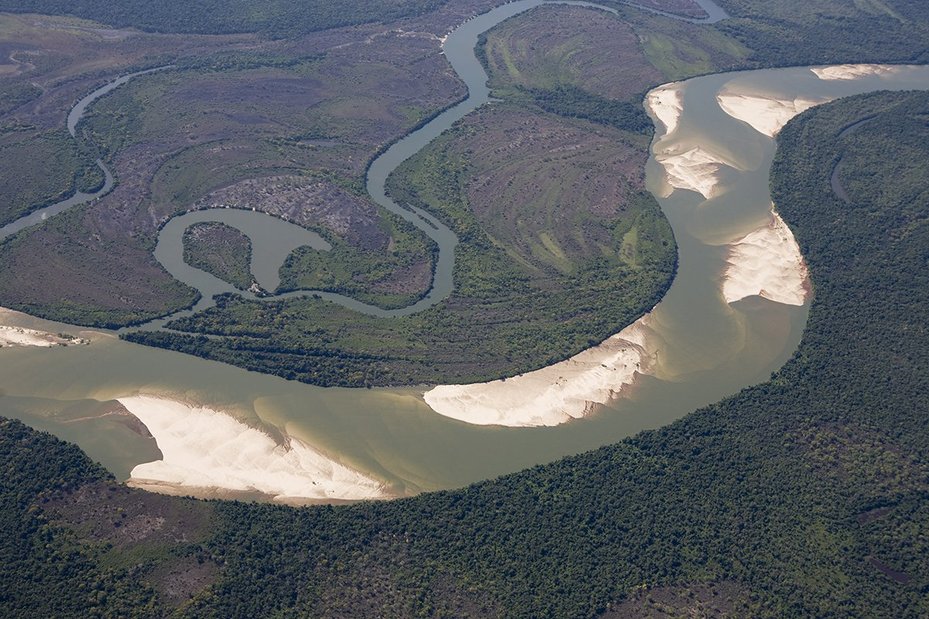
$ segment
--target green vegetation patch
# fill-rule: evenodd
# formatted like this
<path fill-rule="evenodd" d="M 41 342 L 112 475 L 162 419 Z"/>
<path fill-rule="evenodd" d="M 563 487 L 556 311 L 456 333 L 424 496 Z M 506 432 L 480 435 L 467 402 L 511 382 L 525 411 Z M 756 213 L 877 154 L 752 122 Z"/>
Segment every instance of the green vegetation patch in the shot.
<path fill-rule="evenodd" d="M 686 41 L 681 41 L 662 33 L 656 33 L 643 36 L 643 45 L 646 55 L 653 64 L 670 80 L 676 80 L 691 76 L 709 73 L 713 70 L 714 66 L 707 51 Z"/>
<path fill-rule="evenodd" d="M 324 229 L 319 230 L 330 242 L 332 249 L 325 253 L 306 247 L 296 249 L 281 267 L 280 291 L 301 290 L 317 290 L 342 294 L 387 309 L 412 305 L 430 290 L 437 249 L 434 243 L 420 231 L 407 222 L 383 209 L 376 209 L 379 216 L 378 226 L 387 240 L 386 246 L 377 245 L 370 247 Z"/>
<path fill-rule="evenodd" d="M 575 86 L 560 86 L 550 90 L 542 90 L 536 89 L 528 91 L 534 102 L 546 111 L 566 117 L 579 118 L 633 132 L 650 134 L 654 127 L 640 102 L 611 100 L 591 94 Z"/>
<path fill-rule="evenodd" d="M 68 197 L 78 190 L 91 192 L 103 185 L 103 173 L 96 165 L 92 156 L 83 150 L 65 130 L 44 131 L 28 125 L 9 125 L 0 129 L 0 159 L 3 163 L 3 187 L 0 193 L 0 227 L 34 211 L 55 203 Z"/>
<path fill-rule="evenodd" d="M 204 222 L 189 226 L 183 234 L 184 261 L 191 266 L 198 268 L 234 285 L 241 290 L 249 290 L 255 282 L 250 270 L 252 247 L 250 239 L 236 228 L 217 222 Z"/>
<path fill-rule="evenodd" d="M 633 22 L 633 27 L 639 37 L 643 52 L 648 60 L 664 77 L 663 81 L 684 79 L 695 76 L 744 66 L 758 41 L 740 41 L 719 24 L 729 24 L 728 20 L 712 26 L 686 23 L 644 14 L 629 15 Z"/>
<path fill-rule="evenodd" d="M 512 106 L 497 106 L 476 113 L 400 167 L 387 183 L 395 201 L 426 209 L 451 227 L 458 236 L 452 297 L 420 314 L 385 319 L 366 316 L 314 298 L 264 304 L 227 297 L 213 310 L 171 323 L 170 328 L 197 334 L 226 335 L 224 340 L 172 333 L 139 333 L 126 336 L 131 340 L 175 349 L 315 384 L 352 386 L 476 381 L 514 374 L 564 359 L 614 334 L 656 304 L 670 284 L 676 264 L 676 250 L 671 230 L 654 199 L 642 189 L 639 167 L 645 162 L 644 137 Z M 349 273 L 323 268 L 325 253 L 299 252 L 285 269 L 303 273 L 287 283 L 309 287 Z M 333 257 L 346 266 L 363 265 L 357 255 Z M 520 144 L 522 148 L 501 147 L 501 134 Z"/>

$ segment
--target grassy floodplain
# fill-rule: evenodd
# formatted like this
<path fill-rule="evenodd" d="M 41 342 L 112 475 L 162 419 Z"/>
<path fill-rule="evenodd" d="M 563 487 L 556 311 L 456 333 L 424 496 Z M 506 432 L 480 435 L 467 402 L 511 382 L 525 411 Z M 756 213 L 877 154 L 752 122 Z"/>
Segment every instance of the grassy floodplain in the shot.
<path fill-rule="evenodd" d="M 260 347 L 267 366 L 280 359 L 286 376 L 326 384 L 391 384 L 491 378 L 559 359 L 553 348 L 575 352 L 602 339 L 658 301 L 674 270 L 674 247 L 670 229 L 652 198 L 644 192 L 641 171 L 647 138 L 604 128 L 602 135 L 591 141 L 586 121 L 566 121 L 550 115 L 528 116 L 521 108 L 489 109 L 476 115 L 402 169 L 389 188 L 397 201 L 422 206 L 451 223 L 460 240 L 455 271 L 456 291 L 446 304 L 411 317 L 384 319 L 362 316 L 312 299 L 275 304 L 271 310 L 289 316 L 282 333 L 268 332 L 254 316 L 269 311 L 267 304 L 230 301 L 221 308 L 170 325 L 188 331 L 241 336 L 227 343 L 205 344 L 208 355 L 223 358 L 226 348 L 249 368 L 248 348 Z M 496 133 L 485 131 L 487 124 L 522 141 L 519 159 L 496 143 Z M 326 370 L 332 358 L 364 368 L 364 373 Z M 599 177 L 625 168 L 626 174 L 598 182 Z M 475 162 L 480 162 L 484 174 L 473 180 Z M 566 154 L 545 158 L 544 153 L 561 150 Z M 318 360 L 304 353 L 308 348 L 317 351 Z M 555 180 L 559 176 L 575 179 L 570 184 Z M 312 328 L 312 340 L 300 335 Z M 464 150 L 473 154 L 465 161 L 461 154 Z M 468 196 L 450 202 L 447 196 Z M 255 325 L 244 332 L 238 325 Z M 351 332 L 340 326 L 351 322 Z"/>

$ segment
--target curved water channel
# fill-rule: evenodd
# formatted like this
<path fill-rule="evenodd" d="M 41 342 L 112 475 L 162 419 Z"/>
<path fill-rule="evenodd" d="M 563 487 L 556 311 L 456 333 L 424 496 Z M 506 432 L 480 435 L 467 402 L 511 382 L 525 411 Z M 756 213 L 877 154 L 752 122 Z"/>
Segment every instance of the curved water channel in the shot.
<path fill-rule="evenodd" d="M 0 228 L 0 241 L 24 229 L 40 223 L 53 216 L 101 197 L 110 192 L 114 185 L 114 178 L 110 170 L 101 160 L 97 159 L 95 163 L 104 175 L 104 184 L 94 192 L 88 193 L 77 191 L 71 196 L 54 204 L 37 210 Z M 93 102 L 136 77 L 171 68 L 170 65 L 140 71 L 122 76 L 95 90 L 78 101 L 70 111 L 67 118 L 67 128 L 73 139 L 77 137 L 76 128 L 88 108 Z"/>
<path fill-rule="evenodd" d="M 423 297 L 408 307 L 387 310 L 340 294 L 322 291 L 305 290 L 260 297 L 267 301 L 314 295 L 362 313 L 380 317 L 402 316 L 419 312 L 447 298 L 452 293 L 455 246 L 459 240 L 450 229 L 430 214 L 414 206 L 400 207 L 385 193 L 386 180 L 393 171 L 466 115 L 490 101 L 487 75 L 473 52 L 479 36 L 500 22 L 543 4 L 557 4 L 590 7 L 617 14 L 616 9 L 578 0 L 517 0 L 472 18 L 448 34 L 443 43 L 443 52 L 468 91 L 466 99 L 444 111 L 422 127 L 399 140 L 372 161 L 367 172 L 366 189 L 376 203 L 415 226 L 433 240 L 438 248 L 431 287 Z M 160 328 L 170 320 L 202 311 L 214 305 L 214 296 L 223 293 L 236 293 L 253 300 L 258 297 L 183 262 L 183 234 L 190 225 L 202 222 L 220 222 L 239 229 L 251 239 L 253 250 L 251 269 L 258 283 L 267 291 L 274 291 L 279 283 L 278 271 L 291 251 L 303 245 L 325 252 L 332 248 L 319 235 L 294 224 L 256 212 L 225 209 L 206 209 L 173 217 L 160 231 L 154 256 L 172 276 L 199 291 L 202 296 L 194 307 L 142 325 L 144 329 Z M 104 174 L 105 183 L 93 193 L 76 192 L 73 196 L 30 214 L 0 228 L 0 240 L 62 212 L 106 195 L 114 185 L 113 174 L 100 159 L 95 162 Z M 172 68 L 168 65 L 136 72 L 119 77 L 83 97 L 70 111 L 67 118 L 67 129 L 75 138 L 77 126 L 92 103 L 136 77 Z M 728 15 L 711 0 L 695 0 L 708 15 L 702 19 L 687 18 L 630 3 L 632 7 L 683 21 L 695 23 L 715 23 Z"/>
<path fill-rule="evenodd" d="M 386 195 L 385 182 L 393 171 L 466 115 L 490 101 L 488 77 L 473 52 L 480 35 L 504 20 L 543 4 L 558 4 L 591 7 L 617 14 L 615 9 L 586 2 L 570 0 L 518 0 L 491 10 L 464 23 L 449 34 L 443 43 L 443 52 L 469 92 L 467 98 L 443 112 L 422 127 L 401 139 L 372 161 L 367 173 L 366 188 L 371 198 L 379 205 L 415 226 L 435 242 L 438 249 L 431 287 L 422 298 L 407 307 L 387 310 L 337 293 L 309 290 L 260 297 L 267 301 L 314 295 L 362 313 L 380 317 L 409 315 L 426 309 L 447 298 L 452 292 L 456 235 L 438 219 L 414 206 L 401 207 Z M 199 291 L 202 296 L 194 307 L 142 325 L 144 329 L 160 328 L 170 320 L 202 311 L 214 305 L 213 296 L 223 293 L 236 293 L 253 300 L 258 297 L 185 263 L 183 259 L 183 233 L 191 224 L 202 222 L 221 222 L 241 230 L 252 240 L 253 253 L 251 271 L 262 288 L 273 292 L 279 283 L 278 270 L 291 251 L 305 245 L 324 252 L 332 247 L 315 233 L 291 223 L 251 211 L 236 212 L 230 209 L 209 209 L 184 214 L 171 219 L 159 233 L 155 257 L 173 277 Z M 67 199 L 42 209 L 0 228 L 0 240 L 66 210 L 106 195 L 114 185 L 113 174 L 101 160 L 96 160 L 105 177 L 104 186 L 92 193 L 77 192 Z M 76 138 L 76 128 L 91 104 L 136 77 L 172 68 L 168 65 L 124 75 L 91 92 L 74 106 L 67 117 L 67 129 Z M 712 23 L 728 17 L 712 0 L 696 0 L 709 16 L 703 19 L 686 18 L 629 3 L 638 8 L 684 21 Z"/>
<path fill-rule="evenodd" d="M 804 97 L 822 100 L 881 89 L 929 88 L 929 67 L 900 67 L 892 72 L 843 80 L 822 80 L 805 67 L 707 76 L 679 84 L 683 107 L 674 136 L 656 135 L 656 140 L 672 137 L 681 144 L 708 144 L 739 165 L 719 176 L 720 190 L 712 200 L 690 191 L 674 191 L 659 200 L 673 227 L 680 249 L 680 270 L 670 291 L 654 312 L 653 330 L 663 342 L 661 372 L 641 378 L 628 394 L 600 408 L 588 418 L 555 428 L 511 428 L 469 425 L 437 415 L 424 404 L 421 389 L 323 389 L 168 351 L 135 345 L 104 334 L 91 335 L 92 345 L 45 349 L 0 349 L 0 405 L 4 413 L 73 441 L 124 480 L 134 465 L 160 457 L 155 442 L 118 411 L 115 398 L 142 393 L 209 406 L 278 436 L 295 436 L 338 460 L 387 483 L 396 494 L 455 487 L 610 443 L 644 429 L 658 427 L 748 385 L 763 381 L 794 352 L 806 320 L 807 307 L 788 306 L 757 297 L 727 304 L 720 293 L 729 242 L 758 226 L 769 214 L 768 174 L 775 141 L 721 111 L 714 98 L 723 88 L 785 99 Z M 4 317 L 7 323 L 46 330 L 89 335 L 77 328 L 17 315 Z M 493 22 L 468 21 L 483 31 L 510 16 L 544 2 L 534 0 L 503 6 Z M 647 171 L 649 189 L 661 196 L 667 188 L 661 166 L 651 157 Z M 222 209 L 221 217 L 269 218 L 263 214 Z M 176 218 L 178 228 L 214 211 L 199 211 Z M 446 55 L 461 54 L 473 60 L 473 44 L 462 43 L 461 51 L 446 46 Z M 297 236 L 287 243 L 299 243 L 309 239 Z"/>
<path fill-rule="evenodd" d="M 361 313 L 379 317 L 393 317 L 414 314 L 441 302 L 451 294 L 453 285 L 454 254 L 458 239 L 448 227 L 430 214 L 414 206 L 401 207 L 386 194 L 386 180 L 402 163 L 416 154 L 465 116 L 491 100 L 487 74 L 474 53 L 480 35 L 504 20 L 544 4 L 557 4 L 589 7 L 617 14 L 615 9 L 581 1 L 567 0 L 517 0 L 472 18 L 449 33 L 442 44 L 443 51 L 455 72 L 467 87 L 468 95 L 466 99 L 444 111 L 422 127 L 399 140 L 372 161 L 367 171 L 366 188 L 370 196 L 377 204 L 415 226 L 435 242 L 438 249 L 430 288 L 422 298 L 405 308 L 385 309 L 336 293 L 313 290 L 304 290 L 260 297 L 266 301 L 313 295 Z M 229 209 L 209 209 L 185 214 L 174 218 L 160 231 L 155 256 L 173 277 L 201 292 L 201 298 L 194 307 L 144 325 L 143 329 L 159 328 L 171 320 L 202 311 L 214 305 L 213 296 L 222 293 L 237 293 L 252 301 L 259 298 L 209 274 L 189 266 L 183 260 L 183 233 L 193 223 L 208 221 L 225 223 L 239 229 L 251 239 L 253 250 L 251 271 L 265 291 L 275 291 L 279 282 L 278 271 L 290 251 L 302 244 L 324 252 L 331 247 L 317 235 L 293 224 L 248 211 L 237 213 Z M 685 21 L 713 23 L 728 16 L 710 0 L 698 0 L 709 16 L 704 19 L 689 19 L 657 11 L 650 11 Z"/>

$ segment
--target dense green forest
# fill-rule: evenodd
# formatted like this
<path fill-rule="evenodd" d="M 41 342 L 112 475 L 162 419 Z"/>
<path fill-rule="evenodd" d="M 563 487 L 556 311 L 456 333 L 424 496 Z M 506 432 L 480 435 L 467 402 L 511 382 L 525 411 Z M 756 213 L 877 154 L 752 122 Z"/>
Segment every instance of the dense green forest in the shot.
<path fill-rule="evenodd" d="M 111 571 L 99 564 L 99 553 L 87 547 L 85 536 L 49 523 L 46 514 L 35 506 L 51 493 L 69 493 L 93 483 L 108 479 L 109 475 L 100 467 L 90 462 L 78 449 L 64 445 L 49 435 L 32 430 L 17 421 L 0 420 L 0 458 L 4 478 L 0 486 L 0 520 L 3 532 L 0 538 L 0 614 L 9 617 L 71 617 L 88 616 L 98 601 L 113 615 L 138 616 L 153 610 L 154 596 L 152 590 L 139 590 L 135 582 L 129 582 L 125 571 Z"/>
<path fill-rule="evenodd" d="M 118 27 L 133 27 L 148 31 L 209 34 L 263 31 L 278 37 L 296 35 L 336 27 L 376 21 L 388 21 L 423 13 L 441 6 L 445 0 L 308 0 L 297 2 L 274 0 L 257 4 L 250 0 L 196 0 L 184 3 L 183 9 L 170 0 L 124 0 L 103 2 L 99 0 L 0 0 L 0 11 L 21 12 L 77 16 Z"/>
<path fill-rule="evenodd" d="M 642 105 L 637 102 L 612 100 L 586 92 L 579 88 L 568 85 L 562 85 L 553 89 L 528 89 L 524 91 L 538 105 L 545 111 L 573 118 L 581 118 L 633 132 L 651 134 L 653 126 Z"/>
<path fill-rule="evenodd" d="M 72 195 L 76 190 L 91 192 L 103 186 L 103 174 L 93 162 L 93 158 L 64 129 L 38 132 L 28 125 L 9 124 L 0 128 L 0 157 L 5 168 L 3 193 L 0 202 L 0 227 L 39 209 L 55 203 Z M 34 165 L 35 157 L 47 162 L 47 167 Z"/>
<path fill-rule="evenodd" d="M 754 51 L 748 60 L 759 66 L 785 66 L 817 63 L 822 64 L 880 62 L 929 62 L 929 29 L 925 3 L 918 0 L 868 0 L 852 2 L 837 2 L 833 0 L 717 0 L 733 17 L 714 26 L 739 40 Z"/>
<path fill-rule="evenodd" d="M 186 616 L 450 616 L 591 617 L 613 608 L 612 617 L 669 598 L 689 600 L 679 614 L 714 606 L 734 616 L 925 617 L 929 612 L 929 188 L 929 93 L 877 93 L 816 107 L 791 122 L 781 133 L 771 183 L 778 208 L 795 233 L 810 266 L 816 293 L 808 326 L 796 355 L 769 380 L 668 426 L 592 452 L 463 489 L 392 502 L 298 509 L 228 502 L 209 502 L 212 535 L 176 551 L 220 567 L 211 586 L 193 595 L 177 613 Z M 106 544 L 90 540 L 73 550 L 81 530 L 64 522 L 57 507 L 80 485 L 110 483 L 72 447 L 8 421 L 0 434 L 3 510 L 7 564 L 0 602 L 6 613 L 21 616 L 85 615 L 164 614 L 165 598 L 146 586 L 170 551 L 138 555 L 117 570 L 106 566 Z M 839 160 L 848 203 L 834 195 L 829 178 Z M 95 595 L 54 594 L 93 581 Z M 863 118 L 872 118 L 850 133 L 842 130 Z"/>

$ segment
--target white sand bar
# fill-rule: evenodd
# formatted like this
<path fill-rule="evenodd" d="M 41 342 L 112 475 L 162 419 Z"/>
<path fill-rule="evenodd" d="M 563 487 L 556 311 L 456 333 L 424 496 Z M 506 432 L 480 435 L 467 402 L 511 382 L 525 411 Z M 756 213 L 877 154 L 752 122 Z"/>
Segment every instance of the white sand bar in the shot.
<path fill-rule="evenodd" d="M 425 402 L 439 414 L 476 425 L 498 425 L 514 427 L 555 426 L 588 415 L 595 404 L 604 404 L 634 382 L 638 374 L 647 373 L 652 359 L 646 348 L 648 315 L 600 344 L 557 364 L 511 378 L 467 385 L 451 385 L 437 386 L 424 394 Z"/>
<path fill-rule="evenodd" d="M 296 438 L 290 438 L 288 446 L 279 444 L 266 434 L 221 412 L 176 401 L 143 395 L 117 399 L 121 404 L 147 426 L 163 455 L 163 460 L 140 464 L 132 470 L 128 484 L 155 490 L 162 488 L 172 493 L 184 488 L 199 489 L 204 488 L 263 493 L 278 501 L 298 499 L 376 499 L 389 497 L 381 483 L 327 457 Z"/>
<path fill-rule="evenodd" d="M 750 296 L 757 295 L 779 303 L 799 306 L 804 304 L 809 294 L 809 275 L 798 245 L 790 229 L 778 214 L 772 210 L 772 219 L 770 223 L 750 233 L 730 246 L 728 264 L 723 281 L 723 295 L 728 304 Z"/>
<path fill-rule="evenodd" d="M 12 326 L 0 326 L 0 347 L 11 347 L 15 346 L 34 347 L 47 347 L 62 346 L 72 344 L 86 344 L 88 341 L 80 338 L 66 338 L 52 333 Z"/>
<path fill-rule="evenodd" d="M 664 168 L 667 186 L 664 198 L 676 188 L 694 191 L 708 199 L 717 195 L 721 168 L 726 166 L 737 167 L 728 157 L 714 151 L 705 145 L 677 143 L 669 137 L 679 125 L 683 107 L 682 84 L 672 83 L 654 89 L 647 94 L 645 104 L 650 111 L 665 127 L 665 131 L 653 146 L 655 159 Z"/>
<path fill-rule="evenodd" d="M 750 125 L 757 131 L 773 138 L 791 118 L 816 105 L 827 102 L 827 99 L 816 99 L 796 98 L 792 100 L 733 92 L 724 90 L 717 95 L 717 101 L 723 111 L 729 115 Z"/>
<path fill-rule="evenodd" d="M 649 92 L 646 99 L 646 105 L 665 127 L 664 135 L 670 134 L 677 128 L 683 108 L 683 97 L 678 83 L 671 83 L 656 88 Z"/>
<path fill-rule="evenodd" d="M 668 185 L 673 188 L 683 189 L 697 192 L 709 199 L 719 194 L 718 187 L 720 180 L 720 173 L 724 166 L 738 169 L 735 163 L 724 156 L 706 149 L 700 146 L 687 147 L 680 144 L 665 148 L 655 146 L 655 158 L 664 168 Z"/>
<path fill-rule="evenodd" d="M 868 64 L 848 64 L 846 65 L 837 65 L 811 68 L 811 71 L 818 77 L 823 80 L 853 80 L 863 77 L 888 74 L 897 72 L 901 69 L 892 65 Z"/>

